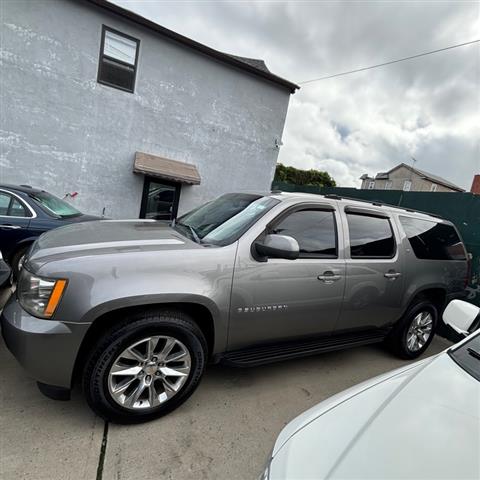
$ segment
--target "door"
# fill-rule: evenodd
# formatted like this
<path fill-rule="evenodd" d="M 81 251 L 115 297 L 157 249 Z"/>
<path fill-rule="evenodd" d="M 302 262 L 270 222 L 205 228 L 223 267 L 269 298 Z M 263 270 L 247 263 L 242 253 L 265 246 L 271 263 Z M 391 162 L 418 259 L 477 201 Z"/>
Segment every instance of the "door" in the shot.
<path fill-rule="evenodd" d="M 140 218 L 169 221 L 173 220 L 177 214 L 180 191 L 180 184 L 166 181 L 159 181 L 146 176 L 144 184 L 143 194 L 140 214 Z"/>
<path fill-rule="evenodd" d="M 256 239 L 240 240 L 233 280 L 228 350 L 236 349 L 256 344 L 267 343 L 316 335 L 329 335 L 335 326 L 341 307 L 345 283 L 345 266 L 344 259 L 340 258 L 337 231 L 337 214 L 333 208 L 320 208 L 313 206 L 300 206 L 283 213 L 268 225 L 264 233 L 276 233 L 290 236 L 296 239 L 300 248 L 300 257 L 295 260 L 269 258 L 266 262 L 256 261 L 251 254 L 252 242 Z"/>
<path fill-rule="evenodd" d="M 15 251 L 18 243 L 23 239 L 29 236 L 29 232 L 28 228 L 30 223 L 31 213 L 18 198 L 5 191 L 0 191 L 0 249 L 7 258 Z"/>
<path fill-rule="evenodd" d="M 346 262 L 346 283 L 345 294 L 342 311 L 335 332 L 340 332 L 382 327 L 392 324 L 400 317 L 404 283 L 402 257 L 399 250 L 399 234 L 393 221 L 388 214 L 356 208 L 347 207 L 343 216 L 346 250 L 345 254 Z"/>

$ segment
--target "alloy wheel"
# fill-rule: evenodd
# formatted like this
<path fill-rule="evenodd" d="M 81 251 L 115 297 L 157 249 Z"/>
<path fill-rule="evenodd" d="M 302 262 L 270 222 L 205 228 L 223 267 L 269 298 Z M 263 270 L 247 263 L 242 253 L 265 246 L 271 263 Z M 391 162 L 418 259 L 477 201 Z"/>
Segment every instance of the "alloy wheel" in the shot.
<path fill-rule="evenodd" d="M 431 336 L 433 328 L 433 315 L 428 311 L 422 311 L 415 316 L 407 332 L 407 346 L 410 351 L 415 352 L 423 348 Z"/>
<path fill-rule="evenodd" d="M 150 336 L 134 343 L 124 350 L 114 361 L 109 371 L 108 378 L 108 386 L 109 392 L 115 402 L 125 408 L 137 410 L 153 408 L 165 403 L 179 392 L 189 377 L 191 366 L 191 356 L 186 346 L 176 338 L 168 336 Z"/>

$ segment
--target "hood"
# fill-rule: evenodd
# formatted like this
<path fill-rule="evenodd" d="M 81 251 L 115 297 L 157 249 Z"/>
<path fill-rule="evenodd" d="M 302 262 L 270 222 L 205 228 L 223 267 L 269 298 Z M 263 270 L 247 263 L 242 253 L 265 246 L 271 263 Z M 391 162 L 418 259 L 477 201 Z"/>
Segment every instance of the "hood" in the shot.
<path fill-rule="evenodd" d="M 351 479 L 477 478 L 480 471 L 480 383 L 458 366 L 445 352 L 437 356 L 409 367 L 369 381 L 322 403 L 297 418 L 282 431 L 275 446 L 270 471 L 270 479 L 328 479 L 332 478 Z"/>
<path fill-rule="evenodd" d="M 53 260 L 89 255 L 101 255 L 111 253 L 117 253 L 137 251 L 142 251 L 202 248 L 201 246 L 183 236 L 165 224 L 153 221 L 130 220 L 120 221 L 103 220 L 101 221 L 74 223 L 47 232 L 40 236 L 30 251 L 27 264 L 36 267 Z"/>

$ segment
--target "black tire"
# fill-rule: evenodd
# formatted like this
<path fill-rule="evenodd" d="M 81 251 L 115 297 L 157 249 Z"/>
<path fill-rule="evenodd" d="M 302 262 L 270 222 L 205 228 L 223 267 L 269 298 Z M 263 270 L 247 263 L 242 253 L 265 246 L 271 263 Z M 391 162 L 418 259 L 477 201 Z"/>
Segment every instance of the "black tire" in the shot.
<path fill-rule="evenodd" d="M 418 357 L 424 353 L 433 339 L 437 325 L 438 315 L 438 309 L 429 299 L 417 299 L 408 309 L 401 319 L 392 330 L 386 340 L 386 344 L 391 351 L 402 359 L 413 359 Z M 416 317 L 423 312 L 429 313 L 432 321 L 432 327 L 428 338 L 423 346 L 419 349 L 413 350 L 409 347 L 407 339 L 409 330 Z"/>
<path fill-rule="evenodd" d="M 187 400 L 197 387 L 204 372 L 207 354 L 207 345 L 204 335 L 194 321 L 187 315 L 179 311 L 157 311 L 128 316 L 121 323 L 105 333 L 99 340 L 88 356 L 83 373 L 83 389 L 88 403 L 94 412 L 106 420 L 117 423 L 130 424 L 146 422 L 165 415 L 178 407 Z M 153 335 L 162 335 L 172 337 L 182 343 L 188 351 L 191 362 L 189 376 L 177 393 L 163 403 L 155 407 L 137 410 L 126 408 L 116 402 L 109 390 L 108 378 L 111 367 L 119 355 L 127 348 L 136 342 Z"/>
<path fill-rule="evenodd" d="M 15 282 L 18 278 L 20 270 L 20 263 L 25 254 L 30 247 L 30 245 L 19 248 L 16 252 L 15 252 L 11 259 L 10 265 L 12 270 L 12 277 Z"/>

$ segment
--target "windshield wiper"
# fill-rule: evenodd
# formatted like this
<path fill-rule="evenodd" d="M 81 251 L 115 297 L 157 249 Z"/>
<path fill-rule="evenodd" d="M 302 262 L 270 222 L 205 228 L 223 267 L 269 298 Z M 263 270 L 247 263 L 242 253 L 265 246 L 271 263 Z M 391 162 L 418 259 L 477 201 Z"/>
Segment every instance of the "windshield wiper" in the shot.
<path fill-rule="evenodd" d="M 183 226 L 184 227 L 188 228 L 195 242 L 200 244 L 201 242 L 201 240 L 194 228 L 190 225 L 179 222 L 176 222 L 175 225 Z"/>
<path fill-rule="evenodd" d="M 470 355 L 478 360 L 480 360 L 480 352 L 479 352 L 474 349 L 468 346 L 467 351 Z"/>

